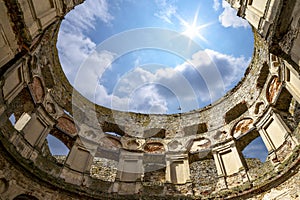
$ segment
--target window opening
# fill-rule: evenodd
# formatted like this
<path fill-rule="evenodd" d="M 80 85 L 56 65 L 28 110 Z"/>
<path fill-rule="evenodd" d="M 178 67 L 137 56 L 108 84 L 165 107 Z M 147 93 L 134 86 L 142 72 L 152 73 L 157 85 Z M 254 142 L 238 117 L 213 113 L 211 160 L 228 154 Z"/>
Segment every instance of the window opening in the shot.
<path fill-rule="evenodd" d="M 49 148 L 51 153 L 54 157 L 57 156 L 67 156 L 69 152 L 69 150 L 65 144 L 61 141 L 52 135 L 50 134 L 49 133 L 47 137 L 46 140 L 47 138 Z"/>
<path fill-rule="evenodd" d="M 15 116 L 14 113 L 10 115 L 9 119 L 12 125 L 14 126 L 16 122 Z"/>
<path fill-rule="evenodd" d="M 244 156 L 247 160 L 249 158 L 254 159 L 258 159 L 261 163 L 265 162 L 268 155 L 268 151 L 261 137 L 262 136 L 259 136 L 251 142 L 242 152 Z"/>

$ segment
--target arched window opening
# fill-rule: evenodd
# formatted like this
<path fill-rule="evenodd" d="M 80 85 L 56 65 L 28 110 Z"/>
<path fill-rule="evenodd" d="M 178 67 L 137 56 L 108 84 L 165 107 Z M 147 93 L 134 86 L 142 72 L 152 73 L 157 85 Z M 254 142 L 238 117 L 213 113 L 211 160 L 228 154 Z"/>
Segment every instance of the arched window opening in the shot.
<path fill-rule="evenodd" d="M 122 137 L 122 135 L 118 133 L 114 132 L 105 132 L 105 134 L 118 137 Z"/>
<path fill-rule="evenodd" d="M 72 116 L 68 111 L 64 110 L 64 113 L 70 117 L 72 118 Z"/>
<path fill-rule="evenodd" d="M 47 138 L 48 146 L 52 156 L 53 156 L 59 160 L 60 159 L 64 159 L 68 154 L 70 150 L 68 148 L 64 143 L 52 135 L 50 134 L 48 134 Z"/>
<path fill-rule="evenodd" d="M 256 159 L 263 163 L 264 162 L 265 162 L 268 155 L 268 151 L 261 137 L 262 136 L 258 136 L 258 137 L 248 144 L 242 152 L 242 153 L 246 159 Z"/>
<path fill-rule="evenodd" d="M 273 170 L 273 164 L 269 161 L 268 156 L 268 151 L 261 137 L 262 136 L 259 136 L 251 142 L 242 152 L 246 162 L 248 170 L 248 173 L 253 181 L 254 184 L 256 184 L 256 179 L 258 182 L 262 180 L 267 180 L 270 176 L 270 170 Z"/>
<path fill-rule="evenodd" d="M 121 136 L 124 136 L 125 134 L 124 129 L 125 131 L 125 127 L 124 127 L 120 125 L 108 122 L 104 122 L 101 126 L 102 131 L 105 133 L 109 134 L 114 133 Z"/>
<path fill-rule="evenodd" d="M 16 121 L 14 113 L 12 113 L 9 118 L 10 121 L 13 126 L 15 125 Z"/>

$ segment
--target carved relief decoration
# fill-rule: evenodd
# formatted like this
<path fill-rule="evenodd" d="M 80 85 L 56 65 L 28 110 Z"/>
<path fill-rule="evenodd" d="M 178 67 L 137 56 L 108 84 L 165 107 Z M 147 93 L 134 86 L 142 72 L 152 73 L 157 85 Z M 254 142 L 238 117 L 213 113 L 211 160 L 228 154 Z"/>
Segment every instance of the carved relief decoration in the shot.
<path fill-rule="evenodd" d="M 193 144 L 190 150 L 191 153 L 194 153 L 200 151 L 200 150 L 209 149 L 209 148 L 211 145 L 211 141 L 209 139 L 205 138 L 201 138 L 194 140 Z"/>
<path fill-rule="evenodd" d="M 144 148 L 144 150 L 148 153 L 163 153 L 165 150 L 164 145 L 162 143 L 156 142 L 150 142 L 152 143 L 147 143 Z"/>
<path fill-rule="evenodd" d="M 33 77 L 33 81 L 31 85 L 30 86 L 31 89 L 36 102 L 41 103 L 44 98 L 45 94 L 41 79 L 38 77 Z"/>
<path fill-rule="evenodd" d="M 66 117 L 60 117 L 58 120 L 57 127 L 63 131 L 71 135 L 75 135 L 77 134 L 77 130 L 75 125 L 74 122 L 70 119 Z"/>
<path fill-rule="evenodd" d="M 232 132 L 232 136 L 235 138 L 237 138 L 245 133 L 250 130 L 253 126 L 253 119 L 249 118 L 250 119 L 244 119 L 240 121 L 233 127 Z"/>
<path fill-rule="evenodd" d="M 258 114 L 262 113 L 262 112 L 264 108 L 264 103 L 263 102 L 259 102 L 257 103 L 256 103 L 255 107 L 254 114 L 258 115 Z"/>
<path fill-rule="evenodd" d="M 273 103 L 277 96 L 279 92 L 280 88 L 282 84 L 279 80 L 280 79 L 276 76 L 274 76 L 271 81 L 270 80 L 269 86 L 267 90 L 267 99 L 269 103 Z"/>

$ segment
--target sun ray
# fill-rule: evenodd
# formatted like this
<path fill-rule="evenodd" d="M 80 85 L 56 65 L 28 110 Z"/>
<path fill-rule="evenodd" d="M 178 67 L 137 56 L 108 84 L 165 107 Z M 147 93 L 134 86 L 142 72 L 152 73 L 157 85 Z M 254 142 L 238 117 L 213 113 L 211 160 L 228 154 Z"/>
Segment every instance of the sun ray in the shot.
<path fill-rule="evenodd" d="M 184 29 L 185 30 L 181 33 L 186 36 L 192 40 L 193 39 L 198 38 L 203 41 L 207 43 L 208 43 L 207 39 L 201 34 L 201 30 L 211 25 L 213 23 L 211 22 L 205 24 L 199 25 L 198 26 L 199 9 L 200 8 L 198 8 L 194 15 L 193 22 L 191 23 L 189 23 L 180 16 L 178 15 L 176 16 L 179 21 L 182 25 Z"/>

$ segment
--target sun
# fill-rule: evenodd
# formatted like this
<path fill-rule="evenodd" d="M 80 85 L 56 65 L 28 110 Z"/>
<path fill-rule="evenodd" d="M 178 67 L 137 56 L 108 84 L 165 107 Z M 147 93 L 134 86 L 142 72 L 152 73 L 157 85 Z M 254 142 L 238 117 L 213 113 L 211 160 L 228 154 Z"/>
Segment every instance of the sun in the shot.
<path fill-rule="evenodd" d="M 199 38 L 200 39 L 203 41 L 207 42 L 206 38 L 201 34 L 201 29 L 202 29 L 210 25 L 212 23 L 207 23 L 202 25 L 198 25 L 198 21 L 199 9 L 195 13 L 193 21 L 191 24 L 189 23 L 185 20 L 179 16 L 177 16 L 177 17 L 182 25 L 184 30 L 182 33 L 184 35 L 191 39 Z"/>
<path fill-rule="evenodd" d="M 197 35 L 198 37 L 201 36 L 197 27 L 193 25 L 189 25 L 189 23 L 185 28 L 187 29 L 183 32 L 181 33 L 184 35 L 190 38 L 190 39 L 194 39 Z"/>

